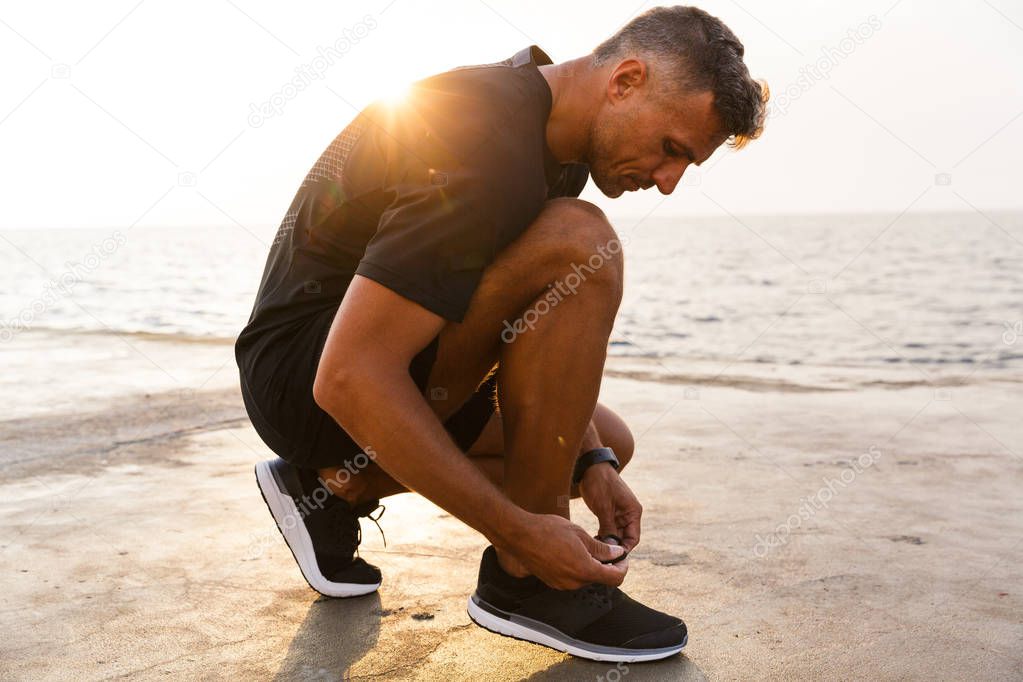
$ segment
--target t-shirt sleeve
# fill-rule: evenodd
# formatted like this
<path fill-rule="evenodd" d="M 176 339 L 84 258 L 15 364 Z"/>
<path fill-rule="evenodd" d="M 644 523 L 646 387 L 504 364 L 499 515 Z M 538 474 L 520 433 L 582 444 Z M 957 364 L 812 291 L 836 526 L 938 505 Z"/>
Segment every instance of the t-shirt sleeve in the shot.
<path fill-rule="evenodd" d="M 458 322 L 462 321 L 485 268 L 493 261 L 501 245 L 506 244 L 535 218 L 543 204 L 546 190 L 542 170 L 542 146 L 530 142 L 531 131 L 518 121 L 502 94 L 464 86 L 456 78 L 424 86 L 399 107 L 375 111 L 372 126 L 373 143 L 362 148 L 386 156 L 384 191 L 394 198 L 383 212 L 356 272 L 378 282 L 444 318 Z"/>

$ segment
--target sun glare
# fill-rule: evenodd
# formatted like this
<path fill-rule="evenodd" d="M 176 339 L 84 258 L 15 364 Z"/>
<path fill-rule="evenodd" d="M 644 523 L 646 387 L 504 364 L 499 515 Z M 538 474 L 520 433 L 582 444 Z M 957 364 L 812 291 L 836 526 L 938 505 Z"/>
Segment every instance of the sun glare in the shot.
<path fill-rule="evenodd" d="M 379 99 L 391 107 L 400 105 L 405 101 L 410 91 L 411 87 L 408 82 L 396 82 L 382 85 L 379 89 Z"/>

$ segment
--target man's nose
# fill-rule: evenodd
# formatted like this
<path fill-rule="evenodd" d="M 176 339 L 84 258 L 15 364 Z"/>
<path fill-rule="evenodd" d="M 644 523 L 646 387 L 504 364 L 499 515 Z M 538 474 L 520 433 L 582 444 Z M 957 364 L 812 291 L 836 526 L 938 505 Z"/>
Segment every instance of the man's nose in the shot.
<path fill-rule="evenodd" d="M 683 175 L 689 164 L 687 161 L 681 160 L 677 162 L 667 162 L 661 165 L 654 173 L 652 177 L 660 192 L 665 195 L 669 195 L 673 192 Z"/>

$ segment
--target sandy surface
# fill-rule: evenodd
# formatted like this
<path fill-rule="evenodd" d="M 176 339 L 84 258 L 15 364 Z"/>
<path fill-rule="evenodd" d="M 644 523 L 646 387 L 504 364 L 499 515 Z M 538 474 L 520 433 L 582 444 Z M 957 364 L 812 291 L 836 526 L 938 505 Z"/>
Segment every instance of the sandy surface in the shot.
<path fill-rule="evenodd" d="M 714 367 L 617 360 L 610 363 L 601 399 L 624 415 L 638 438 L 638 453 L 626 476 L 646 507 L 643 542 L 634 554 L 625 588 L 632 596 L 685 618 L 692 634 L 685 655 L 657 663 L 614 668 L 490 634 L 471 624 L 464 611 L 484 541 L 428 502 L 409 495 L 387 500 L 385 549 L 374 526 L 364 527 L 364 555 L 385 572 L 380 594 L 354 600 L 319 599 L 303 582 L 255 487 L 251 464 L 270 455 L 246 421 L 237 392 L 229 345 L 171 344 L 143 338 L 79 337 L 69 360 L 67 342 L 44 334 L 24 334 L 1 350 L 6 418 L 0 426 L 0 557 L 6 588 L 0 597 L 0 679 L 99 679 L 112 678 L 401 679 L 1006 679 L 1023 677 L 1023 427 L 1019 422 L 1023 377 L 986 373 L 888 375 L 832 368 Z M 576 520 L 594 525 L 580 506 Z"/>

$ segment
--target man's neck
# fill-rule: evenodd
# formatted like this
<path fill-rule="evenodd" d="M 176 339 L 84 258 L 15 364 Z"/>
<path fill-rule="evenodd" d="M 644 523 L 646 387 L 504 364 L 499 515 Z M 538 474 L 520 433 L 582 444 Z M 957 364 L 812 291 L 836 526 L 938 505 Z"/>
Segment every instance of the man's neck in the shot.
<path fill-rule="evenodd" d="M 601 73 L 593 69 L 591 56 L 586 56 L 558 64 L 545 65 L 538 68 L 547 81 L 552 93 L 552 107 L 546 128 L 547 143 L 555 157 L 562 164 L 575 162 L 584 163 L 588 161 L 586 157 L 590 144 L 590 133 L 597 103 L 591 94 L 601 91 L 594 81 L 603 77 Z"/>

